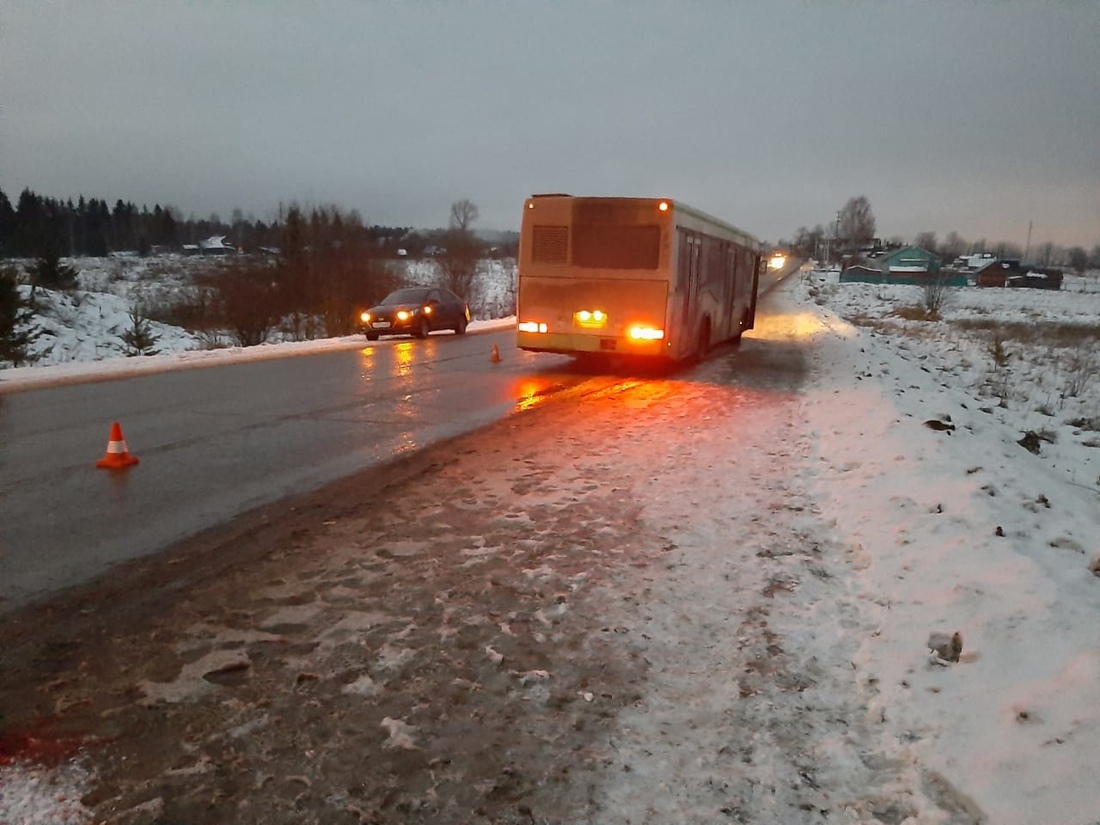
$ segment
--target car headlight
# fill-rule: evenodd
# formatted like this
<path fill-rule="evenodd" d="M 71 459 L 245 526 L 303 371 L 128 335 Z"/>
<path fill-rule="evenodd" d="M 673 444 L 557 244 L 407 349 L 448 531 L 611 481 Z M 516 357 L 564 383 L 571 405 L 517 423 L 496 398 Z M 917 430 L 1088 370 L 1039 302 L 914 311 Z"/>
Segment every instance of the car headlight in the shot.
<path fill-rule="evenodd" d="M 370 324 L 371 317 L 369 312 L 362 312 L 360 315 L 360 319 L 362 323 L 366 324 Z"/>
<path fill-rule="evenodd" d="M 411 316 L 413 314 L 405 310 L 401 310 L 397 312 L 396 316 L 398 320 L 403 321 L 408 320 Z"/>

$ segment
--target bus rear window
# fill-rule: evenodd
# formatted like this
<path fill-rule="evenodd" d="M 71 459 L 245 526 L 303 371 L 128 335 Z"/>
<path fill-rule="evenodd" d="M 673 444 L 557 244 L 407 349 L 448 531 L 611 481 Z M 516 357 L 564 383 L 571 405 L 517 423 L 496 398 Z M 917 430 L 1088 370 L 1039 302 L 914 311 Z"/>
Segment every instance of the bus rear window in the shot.
<path fill-rule="evenodd" d="M 661 230 L 659 225 L 636 225 L 590 224 L 578 223 L 573 226 L 573 249 L 572 262 L 574 266 L 589 268 L 656 270 L 659 265 Z"/>

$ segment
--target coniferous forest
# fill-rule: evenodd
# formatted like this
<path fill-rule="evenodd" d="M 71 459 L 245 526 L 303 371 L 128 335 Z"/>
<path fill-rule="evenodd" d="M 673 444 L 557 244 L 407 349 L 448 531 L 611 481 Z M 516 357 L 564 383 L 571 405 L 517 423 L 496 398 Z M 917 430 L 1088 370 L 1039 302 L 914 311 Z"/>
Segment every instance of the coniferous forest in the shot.
<path fill-rule="evenodd" d="M 14 205 L 6 193 L 0 190 L 0 257 L 15 258 L 69 257 L 99 257 L 122 251 L 146 255 L 158 252 L 174 252 L 213 236 L 226 236 L 226 242 L 241 251 L 253 251 L 265 247 L 279 247 L 285 230 L 284 221 L 265 222 L 246 218 L 236 209 L 228 223 L 213 215 L 206 219 L 184 218 L 176 208 L 157 204 L 152 208 L 118 200 L 111 206 L 106 200 L 81 196 L 75 201 L 42 196 L 25 188 Z M 408 233 L 409 228 L 362 227 L 361 231 L 381 244 L 394 244 Z"/>

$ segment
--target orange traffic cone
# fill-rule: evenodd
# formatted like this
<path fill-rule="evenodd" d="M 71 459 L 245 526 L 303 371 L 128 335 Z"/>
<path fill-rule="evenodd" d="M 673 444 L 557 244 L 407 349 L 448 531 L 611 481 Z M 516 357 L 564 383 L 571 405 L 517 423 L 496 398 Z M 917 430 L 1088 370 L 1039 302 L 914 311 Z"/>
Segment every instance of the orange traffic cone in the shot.
<path fill-rule="evenodd" d="M 499 351 L 498 345 L 494 344 L 492 347 L 491 358 L 491 363 L 501 363 L 501 357 Z"/>
<path fill-rule="evenodd" d="M 98 468 L 118 469 L 125 468 L 138 463 L 139 459 L 129 453 L 122 432 L 119 422 L 114 422 L 111 428 L 109 440 L 105 456 L 95 463 Z"/>

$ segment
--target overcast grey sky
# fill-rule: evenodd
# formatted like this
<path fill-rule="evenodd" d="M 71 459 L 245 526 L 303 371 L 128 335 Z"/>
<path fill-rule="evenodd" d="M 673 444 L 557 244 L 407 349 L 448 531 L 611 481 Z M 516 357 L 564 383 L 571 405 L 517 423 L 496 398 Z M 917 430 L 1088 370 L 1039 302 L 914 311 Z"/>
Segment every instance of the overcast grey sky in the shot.
<path fill-rule="evenodd" d="M 452 201 L 468 197 L 480 206 L 480 228 L 517 229 L 523 200 L 532 192 L 665 196 L 681 199 L 769 240 L 790 236 L 801 225 L 829 224 L 849 196 L 867 195 L 884 238 L 955 230 L 969 240 L 1025 242 L 1031 221 L 1034 241 L 1091 247 L 1100 242 L 1100 0 L 781 1 L 511 0 L 407 0 L 390 2 L 137 0 L 4 0 L 0 7 L 0 186 L 14 202 L 23 187 L 53 197 L 84 196 L 178 207 L 185 215 L 229 217 L 234 208 L 269 221 L 280 203 L 337 204 L 376 224 L 445 226 Z"/>

